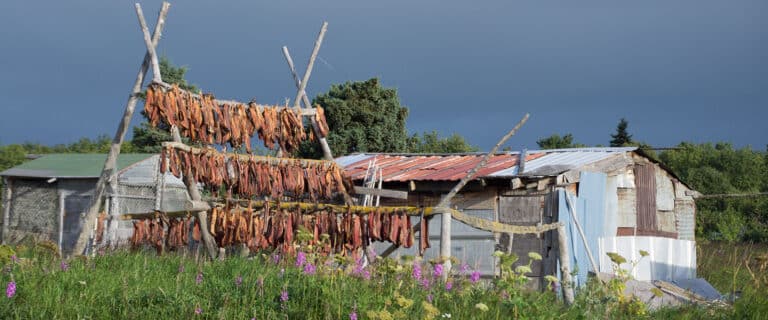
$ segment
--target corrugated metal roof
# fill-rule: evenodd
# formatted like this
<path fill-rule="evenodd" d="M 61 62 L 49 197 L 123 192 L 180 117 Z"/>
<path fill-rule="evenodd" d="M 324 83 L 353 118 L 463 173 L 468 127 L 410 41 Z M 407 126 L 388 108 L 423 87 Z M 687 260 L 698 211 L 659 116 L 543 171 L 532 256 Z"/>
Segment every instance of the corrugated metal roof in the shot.
<path fill-rule="evenodd" d="M 351 176 L 353 180 L 363 180 L 369 161 L 375 160 L 377 165 L 382 168 L 384 181 L 454 181 L 463 178 L 482 158 L 484 154 L 463 154 L 459 155 L 443 154 L 426 155 L 412 154 L 395 154 L 376 153 L 372 154 L 355 154 L 338 158 L 336 162 L 344 167 L 347 174 Z M 634 151 L 634 147 L 627 148 L 591 148 L 569 149 L 539 150 L 527 151 L 525 168 L 523 174 L 518 173 L 519 152 L 511 152 L 493 155 L 489 160 L 486 166 L 480 169 L 477 178 L 491 177 L 498 178 L 524 175 L 551 176 L 598 161 L 619 153 Z"/>
<path fill-rule="evenodd" d="M 46 154 L 46 155 L 1 172 L 0 176 L 30 177 L 41 178 L 99 178 L 107 156 L 106 154 Z M 117 163 L 118 170 L 122 169 L 153 156 L 152 154 L 120 154 Z"/>

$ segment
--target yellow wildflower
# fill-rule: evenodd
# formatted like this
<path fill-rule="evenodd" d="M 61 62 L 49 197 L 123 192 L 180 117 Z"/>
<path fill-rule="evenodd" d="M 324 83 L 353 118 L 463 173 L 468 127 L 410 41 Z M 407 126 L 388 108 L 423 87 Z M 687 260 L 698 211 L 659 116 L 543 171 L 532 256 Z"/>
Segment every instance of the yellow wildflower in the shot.
<path fill-rule="evenodd" d="M 489 310 L 488 306 L 483 303 L 477 303 L 474 307 L 484 312 L 488 311 Z"/>

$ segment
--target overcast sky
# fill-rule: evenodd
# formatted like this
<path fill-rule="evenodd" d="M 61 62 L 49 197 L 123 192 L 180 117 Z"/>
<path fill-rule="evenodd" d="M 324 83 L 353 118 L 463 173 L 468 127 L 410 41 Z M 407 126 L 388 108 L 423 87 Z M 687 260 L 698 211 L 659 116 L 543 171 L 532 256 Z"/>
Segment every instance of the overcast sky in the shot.
<path fill-rule="evenodd" d="M 436 130 L 443 134 L 458 133 L 486 151 L 528 111 L 532 118 L 508 144 L 514 149 L 536 149 L 536 139 L 556 133 L 572 133 L 579 143 L 607 145 L 620 117 L 627 117 L 634 138 L 656 146 L 670 146 L 682 141 L 724 141 L 763 150 L 768 142 L 768 7 L 765 0 L 607 1 L 309 1 L 174 1 L 158 51 L 176 64 L 190 67 L 186 79 L 218 97 L 279 103 L 295 96 L 294 86 L 280 49 L 286 44 L 302 74 L 322 21 L 330 24 L 307 90 L 310 97 L 328 90 L 331 84 L 379 77 L 386 86 L 397 88 L 402 104 L 410 109 L 407 127 L 412 132 Z M 67 143 L 82 137 L 113 136 L 145 50 L 132 1 L 1 1 L 0 6 L 0 144 L 38 142 L 46 144 Z M 142 1 L 151 30 L 161 2 Z"/>

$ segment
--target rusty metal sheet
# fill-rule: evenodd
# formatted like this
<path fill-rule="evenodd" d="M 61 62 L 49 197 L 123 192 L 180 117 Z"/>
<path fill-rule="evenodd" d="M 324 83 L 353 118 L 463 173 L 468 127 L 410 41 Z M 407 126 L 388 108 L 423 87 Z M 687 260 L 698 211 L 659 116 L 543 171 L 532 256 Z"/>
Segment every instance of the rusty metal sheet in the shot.
<path fill-rule="evenodd" d="M 652 231 L 657 230 L 656 214 L 656 188 L 655 169 L 653 164 L 639 165 L 635 166 L 636 190 L 637 226 L 638 230 L 647 231 Z"/>

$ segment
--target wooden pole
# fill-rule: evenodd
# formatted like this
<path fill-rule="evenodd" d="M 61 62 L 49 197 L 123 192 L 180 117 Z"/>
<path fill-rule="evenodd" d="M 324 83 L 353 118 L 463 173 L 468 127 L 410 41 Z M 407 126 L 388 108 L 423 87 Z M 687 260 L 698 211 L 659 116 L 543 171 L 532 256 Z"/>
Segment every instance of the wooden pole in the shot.
<path fill-rule="evenodd" d="M 5 244 L 7 240 L 8 236 L 10 212 L 10 208 L 12 203 L 12 179 L 4 178 L 4 187 L 5 187 L 3 199 L 3 216 L 2 237 L 0 243 Z"/>
<path fill-rule="evenodd" d="M 116 163 L 125 134 L 126 133 L 141 91 L 143 82 L 147 71 L 151 63 L 151 57 L 149 51 L 144 55 L 144 59 L 125 108 L 124 114 L 119 124 L 101 174 L 95 188 L 91 203 L 83 221 L 84 225 L 72 253 L 79 254 L 83 253 L 87 245 L 88 237 L 88 231 L 92 226 L 102 204 L 104 191 L 107 180 L 111 177 L 116 170 Z M 163 2 L 152 39 L 153 46 L 156 46 L 162 31 L 170 4 L 166 2 Z"/>
<path fill-rule="evenodd" d="M 60 256 L 63 255 L 63 239 L 64 227 L 65 205 L 65 193 L 60 190 L 58 194 L 59 217 L 58 218 L 58 244 L 59 252 Z"/>
<path fill-rule="evenodd" d="M 560 224 L 557 229 L 558 231 L 558 239 L 560 267 L 561 276 L 560 283 L 563 293 L 564 299 L 567 305 L 573 304 L 574 300 L 573 283 L 571 278 L 570 257 L 567 238 L 564 225 Z"/>
<path fill-rule="evenodd" d="M 529 113 L 525 115 L 506 135 L 502 137 L 496 145 L 492 148 L 490 152 L 483 156 L 482 160 L 471 170 L 457 184 L 440 202 L 437 207 L 442 208 L 448 207 L 453 197 L 475 176 L 479 169 L 485 166 L 492 155 L 494 155 L 500 147 L 503 144 L 516 133 L 529 117 Z M 445 279 L 451 267 L 450 257 L 451 233 L 451 216 L 450 212 L 445 212 L 442 217 L 441 243 L 440 247 L 441 257 L 444 261 L 444 265 Z"/>
<path fill-rule="evenodd" d="M 301 97 L 305 92 L 306 87 L 313 68 L 314 62 L 316 58 L 323 40 L 328 24 L 327 22 L 323 22 L 321 29 L 317 38 L 311 55 L 306 69 L 297 92 L 296 98 L 294 100 L 294 107 L 298 107 L 300 102 Z"/>
<path fill-rule="evenodd" d="M 145 44 L 147 47 L 147 51 L 150 57 L 150 60 L 153 72 L 153 80 L 160 81 L 162 77 L 160 71 L 158 58 L 155 50 L 156 44 L 151 38 L 149 32 L 146 22 L 144 18 L 143 11 L 140 4 L 136 2 L 135 7 L 144 38 Z M 165 2 L 163 5 L 165 6 Z"/>
<path fill-rule="evenodd" d="M 200 226 L 202 239 L 210 258 L 215 259 L 219 253 L 218 247 L 208 228 L 207 215 L 207 211 L 203 210 L 195 211 L 195 215 L 198 220 Z M 197 183 L 192 175 L 188 174 L 184 174 L 183 178 L 189 195 L 192 201 L 200 201 L 202 197 L 197 187 Z M 170 129 L 175 143 L 181 144 L 181 139 L 178 127 L 174 126 Z"/>
<path fill-rule="evenodd" d="M 320 134 L 319 126 L 317 122 L 313 116 L 311 122 L 316 137 L 317 137 L 322 149 L 324 158 L 327 160 L 334 160 L 334 159 L 329 146 L 326 138 Z M 299 79 L 295 70 L 294 64 L 291 57 L 287 47 L 283 45 L 283 53 L 289 66 L 291 72 L 297 89 L 301 89 L 302 85 Z M 311 108 L 311 104 L 304 90 L 301 90 L 301 99 L 303 103 L 305 108 Z"/>
<path fill-rule="evenodd" d="M 575 210 L 576 210 L 567 192 L 564 192 L 571 217 L 581 237 L 583 243 L 591 265 L 596 275 L 598 274 L 598 269 L 594 257 L 588 244 L 587 239 L 579 221 L 576 214 Z M 601 277 L 595 277 L 599 279 Z"/>

